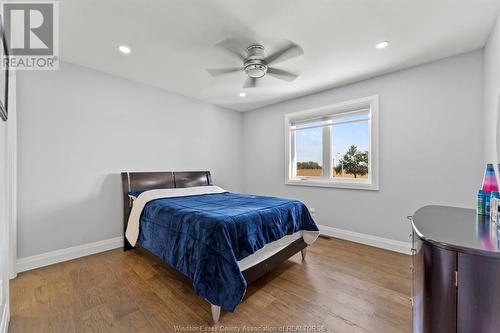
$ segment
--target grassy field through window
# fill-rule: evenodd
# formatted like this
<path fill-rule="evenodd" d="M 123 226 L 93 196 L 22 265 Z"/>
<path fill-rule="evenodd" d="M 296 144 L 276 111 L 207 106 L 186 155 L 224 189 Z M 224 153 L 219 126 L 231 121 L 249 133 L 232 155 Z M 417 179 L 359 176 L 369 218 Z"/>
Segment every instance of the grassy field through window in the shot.
<path fill-rule="evenodd" d="M 319 169 L 297 169 L 297 176 L 302 177 L 318 177 L 322 176 L 322 170 L 321 168 Z M 337 174 L 333 168 L 333 176 L 337 178 L 344 178 L 353 179 L 355 178 L 353 174 L 345 173 L 339 173 Z M 368 174 L 364 174 L 366 175 L 358 175 L 357 174 L 356 179 L 368 179 Z"/>

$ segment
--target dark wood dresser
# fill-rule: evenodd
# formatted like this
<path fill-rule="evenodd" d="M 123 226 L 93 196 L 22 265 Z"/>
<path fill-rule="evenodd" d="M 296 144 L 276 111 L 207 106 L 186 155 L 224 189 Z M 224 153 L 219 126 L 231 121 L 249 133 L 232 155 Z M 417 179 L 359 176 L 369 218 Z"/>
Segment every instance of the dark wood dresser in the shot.
<path fill-rule="evenodd" d="M 435 333 L 459 332 L 464 333 L 500 333 L 500 236 L 498 227 L 489 221 L 489 217 L 476 215 L 476 210 L 441 206 L 427 206 L 416 211 L 412 218 L 412 259 L 413 281 L 412 299 L 413 309 L 413 332 Z"/>

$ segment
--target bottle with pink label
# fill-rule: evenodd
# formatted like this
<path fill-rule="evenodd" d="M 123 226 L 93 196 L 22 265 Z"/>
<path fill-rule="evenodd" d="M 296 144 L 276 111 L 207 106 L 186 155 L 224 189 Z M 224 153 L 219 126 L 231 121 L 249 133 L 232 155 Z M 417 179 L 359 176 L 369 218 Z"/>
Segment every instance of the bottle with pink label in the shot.
<path fill-rule="evenodd" d="M 498 193 L 499 189 L 495 170 L 493 164 L 487 164 L 483 180 L 481 189 L 485 195 L 485 199 L 484 201 L 485 207 L 484 211 L 486 215 L 489 215 L 490 213 L 491 193 Z"/>

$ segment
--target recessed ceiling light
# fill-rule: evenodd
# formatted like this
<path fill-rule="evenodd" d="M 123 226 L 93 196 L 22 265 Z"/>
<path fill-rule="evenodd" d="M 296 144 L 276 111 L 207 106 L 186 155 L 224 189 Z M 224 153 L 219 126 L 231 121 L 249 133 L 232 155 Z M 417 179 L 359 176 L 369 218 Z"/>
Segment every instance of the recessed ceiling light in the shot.
<path fill-rule="evenodd" d="M 378 43 L 377 42 L 376 47 L 378 49 L 383 49 L 387 47 L 390 43 L 390 41 L 382 41 Z"/>
<path fill-rule="evenodd" d="M 244 92 L 240 92 L 239 95 L 239 97 L 243 97 L 241 98 L 246 97 L 246 93 Z"/>
<path fill-rule="evenodd" d="M 131 52 L 131 51 L 130 47 L 129 47 L 125 45 L 120 45 L 119 44 L 118 49 L 122 54 L 130 54 Z"/>

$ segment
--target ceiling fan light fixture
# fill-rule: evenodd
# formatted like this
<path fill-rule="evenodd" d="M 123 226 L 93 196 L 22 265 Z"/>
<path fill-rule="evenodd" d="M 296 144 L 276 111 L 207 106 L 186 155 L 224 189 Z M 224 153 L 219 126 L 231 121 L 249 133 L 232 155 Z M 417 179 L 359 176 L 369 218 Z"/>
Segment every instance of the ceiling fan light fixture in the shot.
<path fill-rule="evenodd" d="M 260 78 L 264 76 L 266 74 L 267 70 L 267 66 L 263 63 L 253 63 L 245 65 L 245 72 L 249 77 L 256 78 Z"/>

